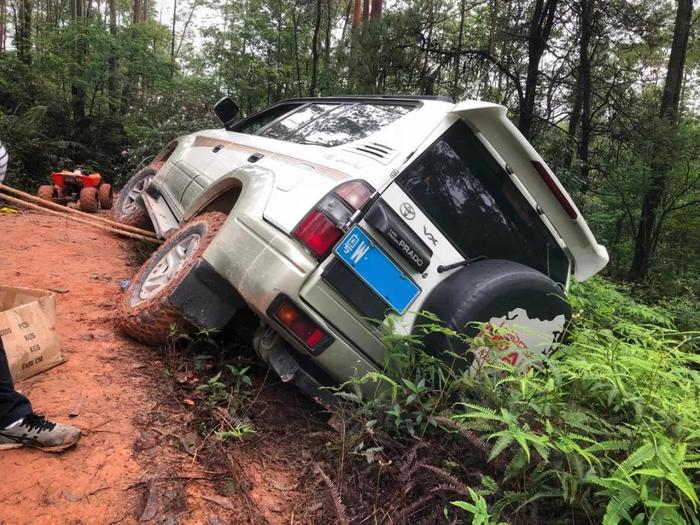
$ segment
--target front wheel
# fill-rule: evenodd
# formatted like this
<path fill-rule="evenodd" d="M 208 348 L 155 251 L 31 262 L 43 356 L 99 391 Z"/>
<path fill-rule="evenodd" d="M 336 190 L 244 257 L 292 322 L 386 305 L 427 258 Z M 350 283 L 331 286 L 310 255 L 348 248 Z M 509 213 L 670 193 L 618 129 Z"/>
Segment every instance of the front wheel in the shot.
<path fill-rule="evenodd" d="M 171 235 L 143 265 L 127 290 L 122 302 L 120 316 L 120 323 L 125 332 L 138 341 L 154 346 L 165 343 L 172 331 L 183 332 L 191 331 L 192 327 L 177 310 L 172 307 L 169 300 L 195 263 L 199 260 L 225 221 L 226 215 L 220 212 L 212 212 L 200 215 L 182 226 L 175 234 Z"/>
<path fill-rule="evenodd" d="M 155 169 L 149 166 L 138 171 L 127 183 L 119 193 L 114 206 L 113 212 L 113 216 L 116 221 L 131 226 L 153 230 L 152 225 L 147 211 L 142 201 L 141 196 L 156 173 Z"/>

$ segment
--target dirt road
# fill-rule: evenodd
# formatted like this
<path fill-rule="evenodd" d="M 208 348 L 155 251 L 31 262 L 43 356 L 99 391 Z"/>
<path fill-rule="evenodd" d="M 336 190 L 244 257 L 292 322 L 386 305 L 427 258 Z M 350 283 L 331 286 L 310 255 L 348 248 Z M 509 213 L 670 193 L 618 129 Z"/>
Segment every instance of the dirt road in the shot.
<path fill-rule="evenodd" d="M 115 329 L 114 318 L 120 294 L 119 280 L 131 278 L 140 264 L 137 245 L 104 232 L 36 212 L 23 211 L 18 214 L 0 214 L 0 284 L 57 290 L 58 331 L 68 362 L 17 386 L 31 399 L 36 412 L 80 427 L 85 431 L 78 447 L 56 456 L 25 448 L 0 453 L 0 525 L 43 524 L 176 523 L 288 523 L 294 520 L 294 502 L 299 495 L 298 486 L 313 461 L 315 442 L 307 436 L 320 429 L 320 419 L 311 414 L 315 409 L 285 386 L 262 382 L 257 398 L 258 436 L 253 444 L 232 447 L 219 464 L 203 465 L 187 444 L 193 401 L 186 400 L 163 379 L 178 371 L 167 370 L 160 353 L 129 340 Z"/>

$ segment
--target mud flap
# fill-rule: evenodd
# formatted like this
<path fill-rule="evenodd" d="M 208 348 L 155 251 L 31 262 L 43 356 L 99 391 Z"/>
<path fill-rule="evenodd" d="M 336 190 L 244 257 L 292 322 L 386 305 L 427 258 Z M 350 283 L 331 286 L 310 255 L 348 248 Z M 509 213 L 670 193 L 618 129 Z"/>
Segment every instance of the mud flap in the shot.
<path fill-rule="evenodd" d="M 171 306 L 180 312 L 186 320 L 198 328 L 221 329 L 245 303 L 241 297 L 228 281 L 224 278 L 204 259 L 199 259 L 171 296 L 169 300 Z"/>

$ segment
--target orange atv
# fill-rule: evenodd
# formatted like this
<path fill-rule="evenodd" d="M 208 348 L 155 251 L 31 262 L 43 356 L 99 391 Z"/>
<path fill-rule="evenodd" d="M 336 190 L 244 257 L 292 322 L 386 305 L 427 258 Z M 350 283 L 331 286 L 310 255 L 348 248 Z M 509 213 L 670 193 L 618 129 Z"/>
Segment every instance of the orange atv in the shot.
<path fill-rule="evenodd" d="M 73 171 L 64 170 L 51 173 L 52 185 L 41 185 L 36 195 L 40 198 L 62 204 L 69 204 L 78 202 L 81 210 L 90 213 L 96 212 L 100 208 L 107 210 L 112 207 L 113 198 L 111 185 L 103 181 L 100 173 L 89 173 L 85 170 L 77 169 Z"/>

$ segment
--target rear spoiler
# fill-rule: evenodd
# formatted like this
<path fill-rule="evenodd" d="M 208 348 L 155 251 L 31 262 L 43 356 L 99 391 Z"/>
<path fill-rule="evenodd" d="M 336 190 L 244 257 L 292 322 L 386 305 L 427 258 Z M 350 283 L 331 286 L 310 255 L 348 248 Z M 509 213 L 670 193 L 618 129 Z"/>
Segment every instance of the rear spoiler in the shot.
<path fill-rule="evenodd" d="M 507 117 L 505 107 L 495 104 L 476 101 L 465 101 L 455 105 L 450 113 L 461 119 L 482 135 L 485 140 L 497 151 L 540 207 L 565 244 L 572 257 L 574 269 L 573 273 L 576 280 L 583 281 L 594 275 L 607 265 L 609 258 L 606 248 L 599 244 L 567 192 L 537 152 Z"/>

